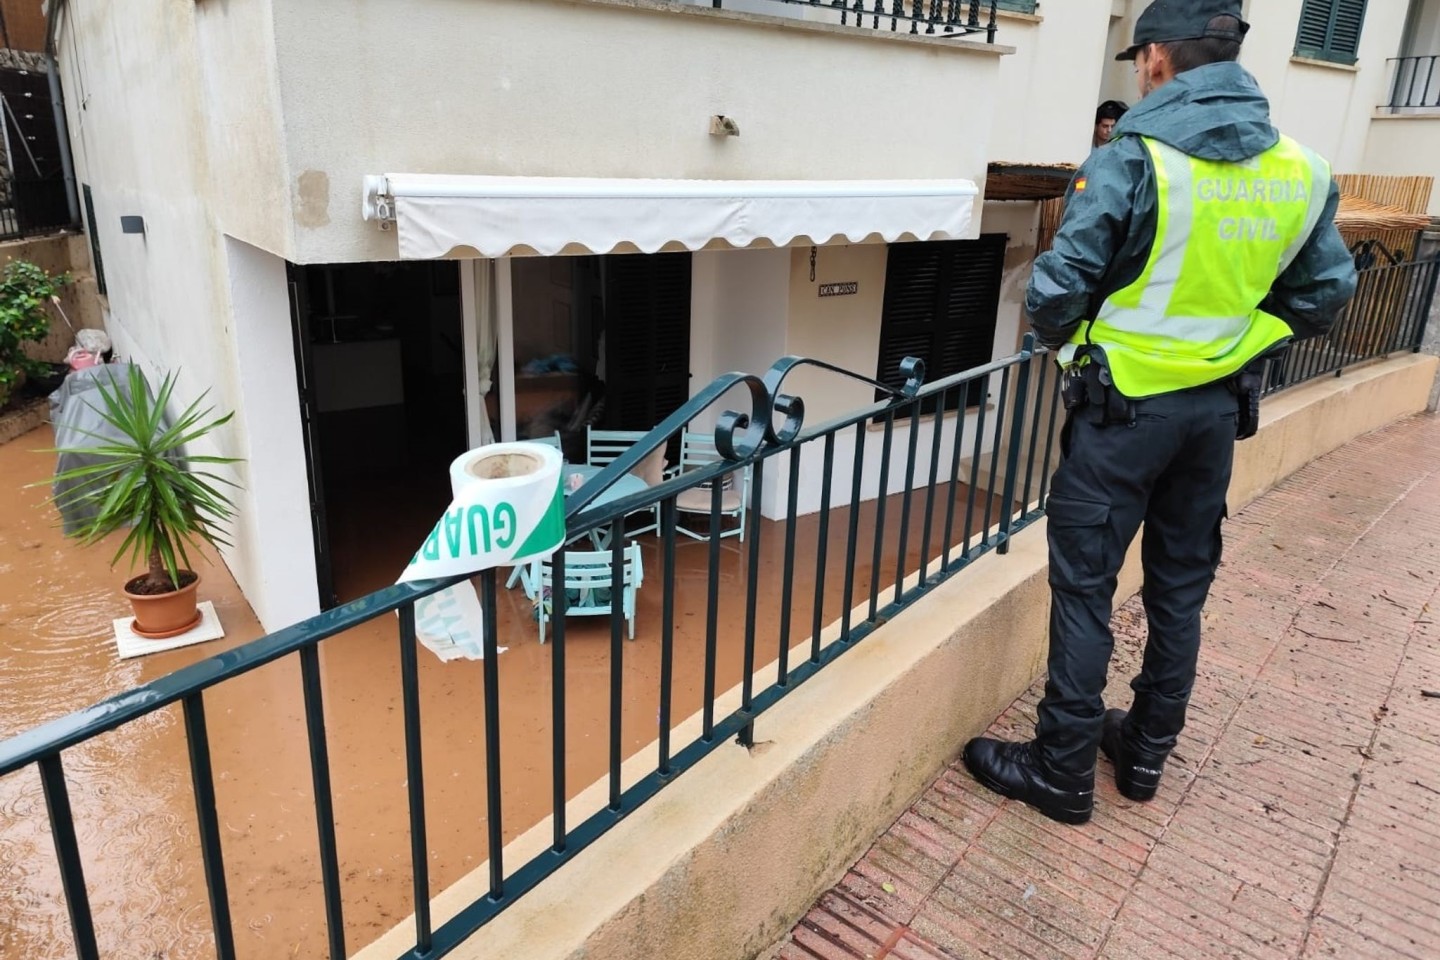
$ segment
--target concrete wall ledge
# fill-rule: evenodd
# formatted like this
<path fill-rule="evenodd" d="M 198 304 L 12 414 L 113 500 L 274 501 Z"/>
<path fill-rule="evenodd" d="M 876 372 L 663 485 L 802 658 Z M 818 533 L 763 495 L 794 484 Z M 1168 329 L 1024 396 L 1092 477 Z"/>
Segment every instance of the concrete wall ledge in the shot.
<path fill-rule="evenodd" d="M 747 960 L 765 952 L 958 752 L 965 739 L 983 729 L 1043 668 L 1048 606 L 1044 521 L 1020 533 L 1007 556 L 991 556 L 946 582 L 757 720 L 755 749 L 725 746 L 691 770 L 449 956 L 457 959 L 594 960 Z M 1424 409 L 1437 358 L 1408 355 L 1333 378 L 1315 381 L 1267 401 L 1261 434 L 1238 447 L 1232 511 L 1311 460 L 1370 430 Z M 485 894 L 487 877 L 484 865 L 434 900 L 437 923 Z M 413 946 L 413 922 L 406 921 L 357 955 L 364 960 L 392 960 Z M 546 846 L 551 828 L 548 819 L 506 847 L 507 864 L 518 865 Z M 569 822 L 576 823 L 606 802 L 604 784 L 596 784 L 570 803 Z M 655 752 L 648 748 L 624 768 L 629 783 L 650 770 Z M 1139 587 L 1133 562 L 1121 582 L 1123 596 Z M 698 718 L 688 720 L 673 742 L 686 743 L 698 728 Z M 733 690 L 721 702 L 722 714 L 739 701 Z"/>
<path fill-rule="evenodd" d="M 1421 354 L 1408 354 L 1351 370 L 1340 376 L 1323 377 L 1265 400 L 1262 410 L 1262 429 L 1258 436 L 1237 446 L 1236 463 L 1229 494 L 1229 509 L 1233 513 L 1317 457 L 1333 451 L 1353 439 L 1403 417 L 1426 410 L 1440 358 Z"/>

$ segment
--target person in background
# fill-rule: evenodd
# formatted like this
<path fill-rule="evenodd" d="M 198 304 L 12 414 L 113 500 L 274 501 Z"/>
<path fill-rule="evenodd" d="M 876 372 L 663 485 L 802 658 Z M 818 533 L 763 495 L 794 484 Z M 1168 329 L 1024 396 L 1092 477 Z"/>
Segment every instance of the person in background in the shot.
<path fill-rule="evenodd" d="M 1109 143 L 1116 125 L 1129 109 L 1126 103 L 1116 100 L 1108 100 L 1098 106 L 1096 112 L 1092 140 L 1092 149 L 1096 149 Z"/>

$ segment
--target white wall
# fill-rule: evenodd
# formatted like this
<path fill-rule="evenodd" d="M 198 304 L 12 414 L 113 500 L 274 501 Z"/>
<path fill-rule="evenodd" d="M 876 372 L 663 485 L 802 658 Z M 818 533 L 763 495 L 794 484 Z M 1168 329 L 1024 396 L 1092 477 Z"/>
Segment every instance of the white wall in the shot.
<path fill-rule="evenodd" d="M 1363 172 L 1380 174 L 1427 175 L 1436 178 L 1428 209 L 1431 216 L 1440 216 L 1440 109 L 1433 107 L 1378 110 L 1371 121 L 1362 167 Z M 1425 57 L 1440 55 L 1440 0 L 1412 0 L 1405 34 L 1399 55 Z M 1398 92 L 1401 99 L 1422 98 L 1429 80 L 1429 98 L 1425 102 L 1434 104 L 1440 88 L 1440 65 L 1432 72 L 1428 61 L 1420 61 L 1420 66 L 1408 68 L 1402 75 L 1403 84 Z M 1393 91 L 1394 65 L 1389 66 L 1383 102 L 1389 103 Z"/>
<path fill-rule="evenodd" d="M 1023 335 L 1029 328 L 1023 312 L 1025 295 L 1037 250 L 1039 208 L 1035 202 L 988 202 L 983 207 L 982 234 L 1007 234 L 1008 239 L 992 357 L 1008 356 L 1019 348 Z"/>
<path fill-rule="evenodd" d="M 868 377 L 876 377 L 888 252 L 885 244 L 823 246 L 817 250 L 815 281 L 810 281 L 809 248 L 790 250 L 788 275 L 790 311 L 786 342 L 788 353 L 823 361 Z M 875 401 L 874 388 L 860 382 L 813 368 L 799 368 L 785 381 L 784 390 L 805 400 L 807 424 L 814 424 L 846 414 Z M 819 298 L 821 284 L 857 281 L 858 293 L 850 296 Z"/>
<path fill-rule="evenodd" d="M 299 262 L 394 258 L 397 239 L 360 218 L 362 176 L 388 172 L 698 178 L 983 178 L 999 50 L 985 45 L 834 29 L 798 21 L 754 22 L 696 7 L 547 0 L 280 0 L 275 25 Z M 711 114 L 732 115 L 742 129 L 739 138 L 713 138 L 707 133 Z M 964 109 L 932 111 L 937 96 L 947 96 Z"/>
<path fill-rule="evenodd" d="M 867 377 L 875 377 L 888 250 L 883 244 L 840 245 L 817 248 L 815 281 L 810 280 L 809 249 L 696 254 L 692 287 L 692 395 L 721 373 L 738 370 L 761 375 L 782 355 L 796 355 L 825 361 Z M 782 390 L 805 401 L 805 426 L 813 427 L 850 414 L 876 401 L 873 386 L 813 367 L 801 367 L 785 380 Z M 831 505 L 850 503 L 857 431 L 851 426 L 837 435 Z M 823 445 L 816 441 L 805 448 L 801 466 L 799 513 L 812 513 L 821 508 Z M 783 455 L 767 462 L 761 513 L 772 519 L 785 516 L 789 460 Z M 868 424 L 863 434 L 865 464 L 862 475 L 861 500 L 879 496 L 884 427 Z M 900 421 L 893 431 L 887 492 L 903 491 L 911 425 Z M 1016 341 L 1018 316 L 1013 309 L 997 326 L 995 356 L 1010 354 Z M 934 420 L 923 419 L 916 461 L 917 477 L 928 477 Z M 944 421 L 940 462 L 943 473 L 948 470 L 953 449 L 954 415 Z M 857 295 L 819 298 L 819 284 L 857 281 Z M 1034 205 L 1022 204 L 1009 217 L 1019 243 L 1024 243 L 1026 209 L 1033 219 Z M 966 456 L 977 426 L 977 412 L 966 415 Z M 734 392 L 731 404 L 716 406 L 715 413 L 727 408 L 748 409 L 748 399 Z M 995 416 L 991 410 L 982 436 L 994 437 Z M 713 416 L 699 418 L 701 430 L 713 423 Z M 1027 235 L 1033 248 L 1033 225 Z"/>
<path fill-rule="evenodd" d="M 1001 36 L 1006 44 L 1015 46 L 1016 54 L 1001 60 L 992 123 L 990 160 L 1020 162 L 1081 162 L 1090 152 L 1095 108 L 1100 101 L 1106 63 L 1104 55 L 1112 0 L 1052 0 L 1041 5 L 1039 22 L 1015 17 L 1003 18 Z"/>
<path fill-rule="evenodd" d="M 1403 47 L 1400 52 L 1402 56 L 1431 56 L 1440 54 L 1440 0 L 1411 0 L 1411 14 Z"/>
<path fill-rule="evenodd" d="M 290 257 L 293 225 L 283 213 L 289 208 L 289 189 L 283 138 L 284 122 L 274 48 L 272 0 L 226 0 L 195 4 L 194 36 L 203 98 L 203 127 L 190 127 L 179 132 L 191 140 L 202 134 L 207 145 L 208 205 L 222 232 L 284 257 Z M 184 34 L 163 37 L 164 44 L 160 57 L 175 55 L 171 48 L 185 43 Z M 190 96 L 189 91 L 171 91 L 172 96 Z"/>
<path fill-rule="evenodd" d="M 1101 91 L 1096 104 L 1113 99 L 1133 105 L 1139 98 L 1132 62 L 1115 61 L 1115 56 L 1130 45 L 1133 38 L 1135 14 L 1126 10 L 1125 0 L 1116 0 L 1114 11 L 1110 17 L 1105 45 L 1100 55 L 1103 62 L 1103 77 Z"/>
<path fill-rule="evenodd" d="M 1427 212 L 1433 217 L 1440 217 L 1440 110 L 1424 115 L 1377 116 L 1372 121 L 1361 169 L 1366 173 L 1405 175 L 1428 175 L 1435 178 Z"/>
<path fill-rule="evenodd" d="M 1357 64 L 1351 66 L 1303 62 L 1294 56 L 1297 29 L 1303 0 L 1252 0 L 1244 5 L 1251 29 L 1242 48 L 1241 64 L 1254 74 L 1271 102 L 1273 120 L 1282 130 L 1326 156 L 1339 173 L 1440 174 L 1440 165 L 1430 147 L 1432 138 L 1424 127 L 1388 127 L 1371 121 L 1380 105 L 1389 101 L 1391 66 L 1386 60 L 1402 54 L 1409 0 L 1377 0 L 1368 4 Z M 1440 53 L 1435 24 L 1440 22 L 1440 2 L 1421 0 L 1424 4 L 1412 44 L 1428 48 L 1417 52 Z M 1103 94 L 1133 102 L 1137 95 L 1129 63 L 1108 66 Z M 1134 16 L 1147 5 L 1147 0 L 1128 0 L 1127 16 L 1114 22 L 1107 58 L 1130 41 Z"/>
<path fill-rule="evenodd" d="M 273 631 L 319 612 L 309 490 L 305 464 L 291 326 L 291 311 L 284 260 L 227 236 L 228 291 L 234 324 L 235 352 L 241 382 L 251 386 L 242 393 L 240 415 L 244 422 L 265 426 L 243 433 L 245 463 L 240 470 L 241 481 L 248 492 L 248 506 L 239 514 L 238 549 L 227 558 L 229 566 L 265 629 Z"/>
<path fill-rule="evenodd" d="M 740 371 L 761 375 L 786 352 L 786 320 L 789 307 L 790 251 L 783 249 L 760 250 L 702 251 L 692 255 L 691 395 L 725 372 Z"/>
<path fill-rule="evenodd" d="M 736 371 L 761 376 L 786 353 L 786 328 L 790 297 L 790 251 L 783 249 L 730 251 L 700 251 L 692 257 L 691 396 L 723 374 Z M 719 415 L 727 410 L 748 413 L 753 409 L 747 390 L 735 387 L 695 420 L 693 430 L 711 431 Z M 770 516 L 777 489 L 777 473 L 772 470 L 765 478 L 764 513 Z"/>
<path fill-rule="evenodd" d="M 273 454 L 283 437 L 284 420 L 256 408 L 254 394 L 270 389 L 276 406 L 295 402 L 287 309 L 283 270 L 241 269 L 242 287 L 232 290 L 224 231 L 232 224 L 236 233 L 270 245 L 284 245 L 284 217 L 275 214 L 284 185 L 272 57 L 268 49 L 269 3 L 209 3 L 202 5 L 113 0 L 66 6 L 57 45 L 77 178 L 92 188 L 108 293 L 103 303 L 106 323 L 119 353 L 139 362 L 151 378 L 178 371 L 177 403 L 187 403 L 206 391 L 217 410 L 237 412 L 234 420 L 203 451 L 258 460 L 238 469 L 236 548 L 224 557 L 267 627 L 284 626 L 300 608 L 269 597 L 267 584 L 292 571 L 291 562 L 305 553 L 259 550 L 255 534 L 288 524 L 281 501 L 304 502 L 303 459 Z M 247 367 L 252 391 L 242 392 L 243 339 L 256 348 L 284 341 L 283 365 L 270 356 Z M 237 333 L 231 303 L 237 296 L 274 328 Z M 145 218 L 145 235 L 121 235 L 118 217 L 133 214 Z M 300 483 L 271 494 L 272 477 L 293 477 L 298 464 Z M 308 508 L 301 527 L 308 549 Z M 277 558 L 286 562 L 273 573 L 266 568 Z M 313 598 L 313 561 L 307 575 Z"/>
<path fill-rule="evenodd" d="M 865 37 L 825 25 L 748 21 L 733 14 L 626 2 L 528 0 L 211 0 L 203 4 L 116 0 L 67 6 L 58 44 L 79 180 L 92 185 L 108 282 L 107 322 L 118 346 L 152 371 L 179 369 L 181 400 L 209 389 L 218 407 L 238 412 L 221 452 L 253 459 L 246 489 L 238 496 L 241 530 L 229 562 L 267 627 L 310 611 L 313 577 L 304 484 L 283 273 L 274 258 L 311 262 L 392 258 L 396 241 L 359 217 L 361 177 L 387 171 L 609 176 L 859 178 L 983 176 L 991 116 L 986 101 L 1003 47 L 873 34 Z M 757 367 L 784 352 L 784 322 L 766 323 L 766 311 L 783 311 L 790 253 L 780 250 L 719 266 L 720 274 L 768 274 L 770 286 L 726 286 L 723 307 L 753 324 L 744 337 L 711 339 L 710 364 Z M 895 105 L 907 91 L 964 90 L 971 104 L 957 123 L 919 122 Z M 715 112 L 737 117 L 743 136 L 722 141 L 707 136 L 707 118 Z M 118 217 L 144 215 L 147 236 L 120 236 Z"/>
<path fill-rule="evenodd" d="M 1242 49 L 1241 63 L 1254 74 L 1271 100 L 1273 120 L 1282 130 L 1328 158 L 1337 172 L 1362 172 L 1370 119 L 1378 105 L 1388 99 L 1386 59 L 1398 55 L 1407 10 L 1404 1 L 1373 2 L 1368 5 L 1356 68 L 1300 62 L 1293 57 L 1302 0 L 1268 0 L 1250 5 L 1252 28 Z"/>

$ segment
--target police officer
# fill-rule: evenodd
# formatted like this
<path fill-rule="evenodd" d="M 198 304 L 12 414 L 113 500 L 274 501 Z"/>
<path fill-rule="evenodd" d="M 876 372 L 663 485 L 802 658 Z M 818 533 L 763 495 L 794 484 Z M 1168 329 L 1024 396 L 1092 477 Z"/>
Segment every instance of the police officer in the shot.
<path fill-rule="evenodd" d="M 1140 802 L 1154 797 L 1166 758 L 1178 741 L 1195 678 L 1202 609 L 1221 556 L 1221 528 L 1235 440 L 1255 430 L 1262 359 L 1292 339 L 1323 335 L 1355 290 L 1355 266 L 1332 221 L 1340 200 L 1326 161 L 1271 126 L 1267 101 L 1253 77 L 1236 63 L 1246 31 L 1239 0 L 1156 0 L 1137 18 L 1132 45 L 1116 59 L 1134 61 L 1142 100 L 1115 126 L 1113 143 L 1091 154 L 1070 186 L 1065 214 L 1052 250 L 1038 258 L 1027 293 L 1027 310 L 1041 342 L 1054 349 L 1065 372 L 1067 415 L 1060 463 L 1047 504 L 1052 605 L 1047 683 L 1033 742 L 1011 743 L 981 738 L 966 744 L 963 762 L 980 783 L 1064 823 L 1084 823 L 1091 817 L 1097 747 L 1111 759 L 1120 793 Z M 1130 711 L 1106 710 L 1102 697 L 1114 641 L 1109 627 L 1119 568 L 1141 523 L 1148 640 Z"/>

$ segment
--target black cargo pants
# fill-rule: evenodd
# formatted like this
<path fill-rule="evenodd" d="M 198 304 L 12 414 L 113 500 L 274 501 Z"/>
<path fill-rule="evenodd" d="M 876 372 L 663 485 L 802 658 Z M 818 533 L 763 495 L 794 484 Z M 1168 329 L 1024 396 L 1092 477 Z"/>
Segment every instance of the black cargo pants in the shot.
<path fill-rule="evenodd" d="M 1086 776 L 1094 768 L 1104 709 L 1103 696 L 1114 640 L 1109 626 L 1119 568 L 1143 520 L 1143 599 L 1148 621 L 1148 636 L 1141 673 L 1132 681 L 1135 697 L 1126 732 L 1148 750 L 1164 753 L 1172 749 L 1183 726 L 1194 681 L 1200 641 L 1201 613 L 1221 555 L 1221 529 L 1236 437 L 1237 399 L 1222 383 L 1137 401 L 1135 423 L 1102 425 L 1103 411 L 1088 405 L 1072 411 L 1062 440 L 1063 458 L 1055 476 L 1047 504 L 1052 604 L 1047 684 L 1035 733 L 1044 765 L 1059 777 Z"/>

